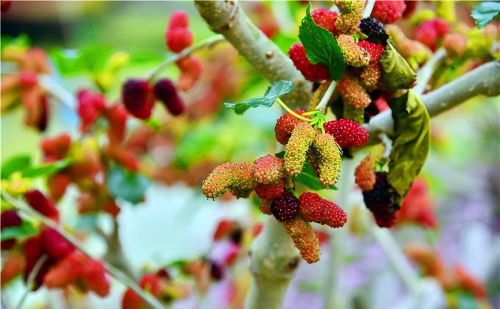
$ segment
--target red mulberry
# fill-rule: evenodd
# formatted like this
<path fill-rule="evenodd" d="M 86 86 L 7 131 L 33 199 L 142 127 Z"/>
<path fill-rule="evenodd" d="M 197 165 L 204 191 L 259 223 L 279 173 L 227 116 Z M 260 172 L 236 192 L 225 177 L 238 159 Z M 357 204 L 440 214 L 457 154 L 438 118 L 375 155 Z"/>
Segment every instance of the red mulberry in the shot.
<path fill-rule="evenodd" d="M 328 67 L 320 63 L 316 64 L 312 64 L 307 58 L 305 49 L 303 45 L 298 42 L 291 47 L 289 51 L 289 55 L 294 65 L 303 75 L 307 80 L 312 81 L 318 81 L 325 80 L 330 78 L 329 73 Z"/>
<path fill-rule="evenodd" d="M 310 264 L 317 262 L 320 258 L 320 244 L 315 232 L 310 223 L 306 221 L 300 215 L 292 221 L 285 221 L 281 222 L 293 241 L 295 246 L 299 251 L 303 259 Z"/>
<path fill-rule="evenodd" d="M 338 228 L 343 226 L 347 221 L 347 216 L 344 210 L 334 203 L 325 199 L 321 198 L 318 194 L 310 192 L 305 192 L 299 197 L 300 203 L 300 207 L 304 218 L 308 221 L 316 222 L 321 224 L 325 224 L 333 228 Z"/>

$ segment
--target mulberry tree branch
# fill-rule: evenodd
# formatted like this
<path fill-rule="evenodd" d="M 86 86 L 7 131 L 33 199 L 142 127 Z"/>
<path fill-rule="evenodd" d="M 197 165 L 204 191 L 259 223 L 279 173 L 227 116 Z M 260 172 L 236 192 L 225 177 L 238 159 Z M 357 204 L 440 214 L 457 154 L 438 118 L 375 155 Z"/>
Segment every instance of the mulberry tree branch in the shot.
<path fill-rule="evenodd" d="M 269 81 L 284 80 L 291 80 L 294 84 L 294 88 L 291 93 L 282 97 L 292 108 L 305 107 L 311 96 L 311 83 L 305 80 L 301 74 L 293 65 L 290 59 L 271 41 L 250 21 L 237 2 L 233 0 L 215 0 L 211 1 L 195 0 L 195 4 L 200 14 L 208 24 L 212 31 L 222 34 L 238 51 L 248 62 L 266 77 Z"/>
<path fill-rule="evenodd" d="M 475 69 L 431 92 L 421 96 L 422 100 L 428 111 L 431 117 L 436 116 L 464 102 L 468 99 L 478 95 L 493 96 L 500 95 L 500 62 L 493 61 L 485 64 Z M 378 133 L 382 132 L 389 133 L 393 131 L 393 121 L 391 111 L 388 110 L 372 118 L 366 127 L 370 136 L 369 144 L 375 144 L 379 142 L 377 138 Z"/>

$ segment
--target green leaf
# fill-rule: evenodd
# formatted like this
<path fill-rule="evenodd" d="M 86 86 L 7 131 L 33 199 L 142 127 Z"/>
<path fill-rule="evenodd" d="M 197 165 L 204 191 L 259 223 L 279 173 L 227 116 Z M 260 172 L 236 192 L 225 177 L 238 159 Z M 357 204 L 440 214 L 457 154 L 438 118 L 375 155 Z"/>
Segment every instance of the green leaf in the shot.
<path fill-rule="evenodd" d="M 379 61 L 382 69 L 382 79 L 386 87 L 389 91 L 393 92 L 399 89 L 409 89 L 416 80 L 416 74 L 415 72 L 406 61 L 396 50 L 391 42 L 389 41 L 386 46 L 385 50 L 381 57 Z"/>
<path fill-rule="evenodd" d="M 284 80 L 280 80 L 273 83 L 267 90 L 264 96 L 250 99 L 243 101 L 239 103 L 234 103 L 228 102 L 224 103 L 224 107 L 234 110 L 236 114 L 242 114 L 250 108 L 253 108 L 261 106 L 271 107 L 278 98 L 282 95 L 288 93 L 292 90 L 293 85 L 291 81 Z"/>
<path fill-rule="evenodd" d="M 30 237 L 37 234 L 39 232 L 38 231 L 35 226 L 34 226 L 28 221 L 22 221 L 21 225 L 17 226 L 12 226 L 2 229 L 1 234 L 1 241 L 12 239 L 25 238 Z"/>
<path fill-rule="evenodd" d="M 326 65 L 329 69 L 329 74 L 332 79 L 337 80 L 340 78 L 346 67 L 341 49 L 332 33 L 326 29 L 315 24 L 310 13 L 311 7 L 310 2 L 307 7 L 306 14 L 302 21 L 299 31 L 299 38 L 305 49 L 308 59 L 314 64 L 320 63 Z"/>
<path fill-rule="evenodd" d="M 500 12 L 500 2 L 483 2 L 475 6 L 472 10 L 471 15 L 475 21 L 478 28 L 481 29 L 485 27 L 496 17 L 497 17 Z"/>
<path fill-rule="evenodd" d="M 37 166 L 32 166 L 28 168 L 23 171 L 23 176 L 29 178 L 34 178 L 42 176 L 48 176 L 56 173 L 62 170 L 67 167 L 73 163 L 73 158 L 65 158 L 67 159 L 60 160 L 55 162 L 42 164 Z"/>
<path fill-rule="evenodd" d="M 312 165 L 307 161 L 306 161 L 303 168 L 302 172 L 298 175 L 296 176 L 295 180 L 296 182 L 304 185 L 309 188 L 313 190 L 320 190 L 325 189 L 321 183 L 320 184 L 319 179 L 314 172 Z M 331 186 L 333 187 L 327 188 L 329 189 L 336 190 L 336 186 Z"/>
<path fill-rule="evenodd" d="M 424 164 L 428 154 L 430 146 L 430 117 L 424 105 L 418 95 L 411 90 L 404 95 L 390 100 L 389 104 L 392 110 L 392 116 L 394 120 L 394 129 L 395 133 L 393 143 L 389 164 L 388 181 L 395 190 L 398 196 L 397 204 L 401 206 L 401 201 L 405 197 L 413 182 L 420 172 Z"/>
<path fill-rule="evenodd" d="M 23 33 L 15 37 L 8 36 L 4 36 L 2 35 L 0 40 L 1 44 L 1 50 L 3 51 L 4 48 L 8 46 L 15 46 L 21 48 L 29 48 L 31 44 L 29 36 L 25 33 Z"/>
<path fill-rule="evenodd" d="M 110 167 L 108 175 L 107 184 L 110 191 L 113 197 L 122 199 L 131 203 L 136 204 L 142 201 L 146 189 L 151 182 L 150 180 L 141 174 L 129 171 L 118 165 L 114 165 Z"/>
<path fill-rule="evenodd" d="M 111 47 L 100 45 L 90 45 L 78 50 L 73 50 L 55 49 L 50 52 L 51 56 L 56 67 L 59 72 L 64 75 L 69 75 L 83 73 L 87 73 L 96 74 L 104 69 L 108 60 L 111 56 L 113 51 Z"/>
<path fill-rule="evenodd" d="M 31 166 L 31 158 L 30 156 L 25 154 L 21 154 L 13 157 L 9 159 L 4 163 L 2 165 L 0 173 L 1 177 L 1 179 L 8 179 L 13 173 L 17 171 L 22 172 Z"/>

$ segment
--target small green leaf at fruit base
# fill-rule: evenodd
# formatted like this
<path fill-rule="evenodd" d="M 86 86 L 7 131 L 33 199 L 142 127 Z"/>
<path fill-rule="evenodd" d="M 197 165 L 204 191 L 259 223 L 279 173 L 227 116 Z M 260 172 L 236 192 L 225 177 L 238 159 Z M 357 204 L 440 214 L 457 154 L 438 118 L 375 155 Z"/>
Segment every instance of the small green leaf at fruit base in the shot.
<path fill-rule="evenodd" d="M 13 157 L 9 159 L 4 163 L 2 164 L 0 173 L 1 177 L 1 179 L 7 179 L 15 172 L 20 171 L 18 172 L 23 172 L 23 171 L 31 166 L 31 156 L 30 156 L 26 154 L 22 154 Z"/>
<path fill-rule="evenodd" d="M 416 74 L 415 72 L 401 55 L 397 52 L 392 43 L 389 40 L 384 51 L 379 61 L 382 69 L 382 78 L 384 85 L 389 91 L 393 92 L 399 89 L 407 89 L 411 87 L 416 80 Z"/>
<path fill-rule="evenodd" d="M 339 80 L 346 67 L 341 49 L 332 33 L 326 29 L 317 25 L 312 18 L 310 10 L 311 10 L 311 4 L 309 3 L 307 7 L 306 14 L 302 21 L 299 31 L 299 38 L 306 51 L 307 57 L 314 65 L 320 63 L 328 66 L 330 77 L 334 80 Z"/>
<path fill-rule="evenodd" d="M 475 6 L 472 10 L 471 15 L 475 22 L 478 28 L 481 29 L 485 27 L 494 19 L 498 19 L 500 11 L 500 2 L 486 1 L 488 2 L 483 2 Z"/>
<path fill-rule="evenodd" d="M 121 199 L 129 202 L 133 204 L 137 204 L 143 200 L 144 195 L 145 191 L 151 182 L 150 180 L 141 174 L 129 171 L 118 165 L 111 165 L 109 171 L 108 176 L 107 183 L 109 190 L 113 197 Z"/>
<path fill-rule="evenodd" d="M 318 191 L 319 190 L 325 189 L 321 183 L 320 184 L 319 179 L 315 174 L 312 165 L 308 162 L 306 161 L 304 165 L 303 169 L 301 173 L 295 177 L 295 183 L 299 183 L 304 185 L 310 189 Z M 336 186 L 331 186 L 333 187 L 327 188 L 332 190 L 336 190 Z"/>
<path fill-rule="evenodd" d="M 427 110 L 418 95 L 410 90 L 405 95 L 389 100 L 389 104 L 392 110 L 392 116 L 394 120 L 394 131 L 395 131 L 389 164 L 388 181 L 390 185 L 394 188 L 398 196 L 397 204 L 401 205 L 402 200 L 406 195 L 410 188 L 414 180 L 420 172 L 424 164 L 428 154 L 430 146 L 430 117 Z"/>
<path fill-rule="evenodd" d="M 38 232 L 37 228 L 31 223 L 28 221 L 22 221 L 21 225 L 17 226 L 12 226 L 3 228 L 1 232 L 1 241 L 13 239 L 23 238 L 27 238 L 37 234 Z"/>
<path fill-rule="evenodd" d="M 46 163 L 36 166 L 32 166 L 22 171 L 23 177 L 30 178 L 34 178 L 44 176 L 48 176 L 56 173 L 67 167 L 72 164 L 74 160 L 72 158 L 68 158 L 54 162 Z"/>
<path fill-rule="evenodd" d="M 260 106 L 271 107 L 274 103 L 280 96 L 290 92 L 292 90 L 293 84 L 291 81 L 284 80 L 280 80 L 273 83 L 267 90 L 263 97 L 258 97 L 246 100 L 239 103 L 226 102 L 224 105 L 226 108 L 233 109 L 236 114 L 242 114 L 250 108 L 254 108 Z"/>

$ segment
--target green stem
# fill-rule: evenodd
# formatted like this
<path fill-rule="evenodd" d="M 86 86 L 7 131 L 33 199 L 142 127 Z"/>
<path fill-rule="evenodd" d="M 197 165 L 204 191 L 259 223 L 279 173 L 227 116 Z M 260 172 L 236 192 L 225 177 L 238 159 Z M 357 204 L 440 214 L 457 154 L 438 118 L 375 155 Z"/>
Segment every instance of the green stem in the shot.
<path fill-rule="evenodd" d="M 284 109 L 293 116 L 298 119 L 306 122 L 310 122 L 312 119 L 306 118 L 296 113 L 292 110 L 279 98 L 277 98 L 276 102 Z"/>

